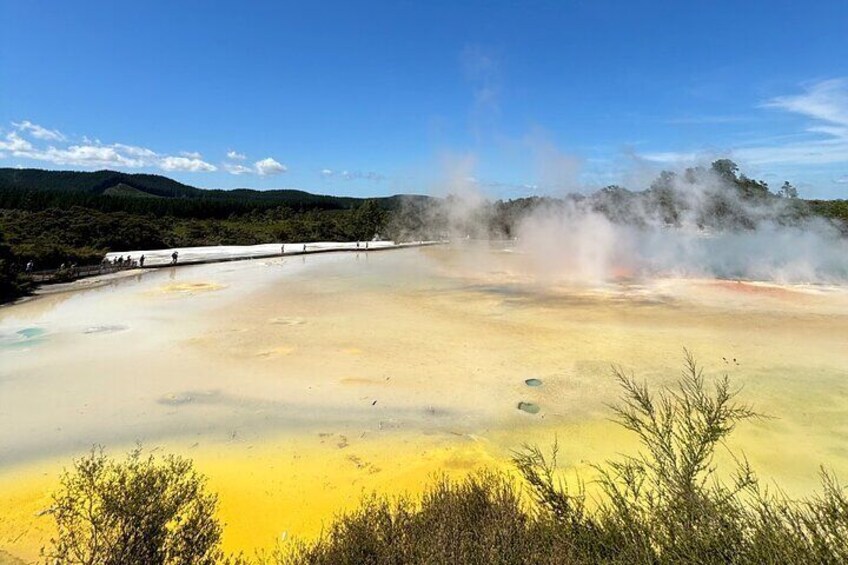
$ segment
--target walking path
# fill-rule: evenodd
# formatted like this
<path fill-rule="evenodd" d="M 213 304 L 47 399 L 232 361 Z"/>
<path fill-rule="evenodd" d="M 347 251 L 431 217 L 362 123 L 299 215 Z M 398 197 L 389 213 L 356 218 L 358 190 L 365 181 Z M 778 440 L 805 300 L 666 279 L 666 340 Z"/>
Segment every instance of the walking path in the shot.
<path fill-rule="evenodd" d="M 369 241 L 366 248 L 366 242 L 316 242 L 276 244 L 265 244 L 250 246 L 218 246 L 129 251 L 130 252 L 110 252 L 104 257 L 110 261 L 101 265 L 89 265 L 60 270 L 39 271 L 33 274 L 34 283 L 41 285 L 36 294 L 49 294 L 98 285 L 123 276 L 141 272 L 138 261 L 143 254 L 145 258 L 143 269 L 205 264 L 210 263 L 336 252 L 368 252 L 445 244 L 447 241 L 422 241 L 398 244 L 391 241 Z M 111 263 L 118 257 L 129 258 L 133 261 L 132 265 L 117 266 Z M 172 263 L 172 253 L 178 252 L 178 260 L 176 264 Z M 82 279 L 86 281 L 73 284 Z"/>
<path fill-rule="evenodd" d="M 250 246 L 217 246 L 144 250 L 107 253 L 106 258 L 111 261 L 118 257 L 129 258 L 137 262 L 143 254 L 145 258 L 144 268 L 150 268 L 172 266 L 172 254 L 176 251 L 178 255 L 177 265 L 213 263 L 218 262 L 333 252 L 362 252 L 436 245 L 446 243 L 442 241 L 424 241 L 398 244 L 391 241 L 371 241 L 369 242 L 312 242 L 263 244 Z"/>

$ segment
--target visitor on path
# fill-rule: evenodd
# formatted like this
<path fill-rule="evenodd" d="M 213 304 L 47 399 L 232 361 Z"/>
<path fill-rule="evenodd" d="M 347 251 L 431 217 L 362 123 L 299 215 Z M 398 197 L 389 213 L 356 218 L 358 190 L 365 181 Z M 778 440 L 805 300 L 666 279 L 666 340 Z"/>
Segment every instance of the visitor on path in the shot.
<path fill-rule="evenodd" d="M 128 255 L 125 262 L 128 268 L 133 266 L 131 257 L 132 256 Z"/>
<path fill-rule="evenodd" d="M 283 245 L 285 244 L 281 245 L 281 254 L 284 254 L 285 252 L 285 245 Z"/>
<path fill-rule="evenodd" d="M 303 252 L 306 252 L 306 244 L 303 244 Z"/>
<path fill-rule="evenodd" d="M 25 269 L 26 273 L 32 273 L 34 269 L 34 262 L 31 260 L 27 262 Z"/>
<path fill-rule="evenodd" d="M 142 268 L 144 267 L 145 257 L 146 256 L 142 254 L 139 259 L 139 267 Z"/>
<path fill-rule="evenodd" d="M 177 264 L 178 260 L 178 255 L 179 257 L 178 251 L 174 251 L 171 256 L 172 261 L 171 264 L 173 265 Z"/>

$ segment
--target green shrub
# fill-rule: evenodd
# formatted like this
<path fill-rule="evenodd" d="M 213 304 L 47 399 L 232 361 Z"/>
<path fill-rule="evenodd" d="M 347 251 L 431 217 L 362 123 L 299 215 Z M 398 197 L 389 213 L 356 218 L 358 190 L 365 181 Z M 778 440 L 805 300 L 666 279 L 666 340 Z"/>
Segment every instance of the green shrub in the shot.
<path fill-rule="evenodd" d="M 532 520 L 514 484 L 500 474 L 481 473 L 456 482 L 441 478 L 430 486 L 416 505 L 406 498 L 394 501 L 374 496 L 367 498 L 359 508 L 336 519 L 325 534 L 312 544 L 300 543 L 287 550 L 279 550 L 271 561 L 279 563 L 346 564 L 381 564 L 420 563 L 432 564 L 453 563 L 483 563 L 500 564 L 540 562 L 537 556 L 547 554 L 551 532 L 540 523 Z"/>
<path fill-rule="evenodd" d="M 655 394 L 617 367 L 613 371 L 624 393 L 621 402 L 612 408 L 618 423 L 639 437 L 643 452 L 596 466 L 598 498 L 591 511 L 587 510 L 584 487 L 572 494 L 559 479 L 555 444 L 552 456 L 547 458 L 536 446 L 525 446 L 513 459 L 524 482 L 517 484 L 501 475 L 474 476 L 456 484 L 442 479 L 428 489 L 418 505 L 405 500 L 393 504 L 385 499 L 371 498 L 359 509 L 339 517 L 318 541 L 296 544 L 273 555 L 274 562 L 298 564 L 350 563 L 452 563 L 673 564 L 848 563 L 848 496 L 832 476 L 823 472 L 823 495 L 797 502 L 763 490 L 745 458 L 730 453 L 736 467 L 728 476 L 717 473 L 715 454 L 739 422 L 760 416 L 749 407 L 738 403 L 726 377 L 709 384 L 687 351 L 684 372 L 676 388 Z"/>
<path fill-rule="evenodd" d="M 191 461 L 175 456 L 143 457 L 140 449 L 135 449 L 122 461 L 115 461 L 96 450 L 74 462 L 73 470 L 62 473 L 59 490 L 54 495 L 49 512 L 56 521 L 57 534 L 42 552 L 48 563 L 103 565 L 133 564 L 166 565 L 210 564 L 219 562 L 223 557 L 219 547 L 222 528 L 216 518 L 217 497 L 205 490 L 205 479 L 194 470 Z"/>

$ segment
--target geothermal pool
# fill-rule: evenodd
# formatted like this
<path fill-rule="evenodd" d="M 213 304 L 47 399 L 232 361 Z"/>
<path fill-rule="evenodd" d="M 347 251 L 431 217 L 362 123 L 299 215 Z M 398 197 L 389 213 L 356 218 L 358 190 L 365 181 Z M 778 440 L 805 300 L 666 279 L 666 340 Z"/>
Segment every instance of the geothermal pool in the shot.
<path fill-rule="evenodd" d="M 819 464 L 848 476 L 848 287 L 670 278 L 600 284 L 566 284 L 549 275 L 537 277 L 527 256 L 509 249 L 446 246 L 368 254 L 328 254 L 158 269 L 115 279 L 103 286 L 47 295 L 0 309 L 0 551 L 32 559 L 50 535 L 51 518 L 39 516 L 62 468 L 97 443 L 119 456 L 139 441 L 149 450 L 176 452 L 193 459 L 220 497 L 226 550 L 266 549 L 285 537 L 314 535 L 338 510 L 353 505 L 367 492 L 416 493 L 434 472 L 464 473 L 482 466 L 507 467 L 511 451 L 530 441 L 547 447 L 557 437 L 564 471 L 591 477 L 590 464 L 636 448 L 633 440 L 608 420 L 617 391 L 609 366 L 616 362 L 656 386 L 673 382 L 680 372 L 683 347 L 691 349 L 709 376 L 727 374 L 742 388 L 741 399 L 775 418 L 741 424 L 731 444 L 743 450 L 764 481 L 775 480 L 791 494 L 806 494 L 816 487 Z"/>

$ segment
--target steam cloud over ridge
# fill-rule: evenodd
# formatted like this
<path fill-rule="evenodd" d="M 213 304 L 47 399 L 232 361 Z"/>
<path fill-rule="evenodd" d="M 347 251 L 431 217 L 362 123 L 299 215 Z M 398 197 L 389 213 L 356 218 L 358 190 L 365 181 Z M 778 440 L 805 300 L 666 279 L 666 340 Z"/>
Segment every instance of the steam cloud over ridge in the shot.
<path fill-rule="evenodd" d="M 710 230 L 686 219 L 678 226 L 664 225 L 651 216 L 641 216 L 646 221 L 640 225 L 616 223 L 584 202 L 568 202 L 561 206 L 539 208 L 521 221 L 518 230 L 518 249 L 534 258 L 537 275 L 586 283 L 602 282 L 625 276 L 646 277 L 657 276 L 708 277 L 771 281 L 783 283 L 832 283 L 848 281 L 848 245 L 834 227 L 820 219 L 801 220 L 796 225 L 784 225 L 773 219 L 761 219 L 755 228 Z"/>
<path fill-rule="evenodd" d="M 711 166 L 691 168 L 682 173 L 663 172 L 647 190 L 636 192 L 612 185 L 591 195 L 571 194 L 561 198 L 530 198 L 494 203 L 483 198 L 472 182 L 451 182 L 451 195 L 426 209 L 404 214 L 394 230 L 401 233 L 428 230 L 430 235 L 448 234 L 454 239 L 504 238 L 515 241 L 514 250 L 525 256 L 532 271 L 527 274 L 541 281 L 559 281 L 581 284 L 594 284 L 623 278 L 680 277 L 739 279 L 788 283 L 848 283 L 848 242 L 846 226 L 813 214 L 807 203 L 791 194 L 771 194 L 766 184 L 737 174 L 736 164 L 722 159 Z M 408 218 L 425 217 L 420 225 L 409 227 Z"/>

